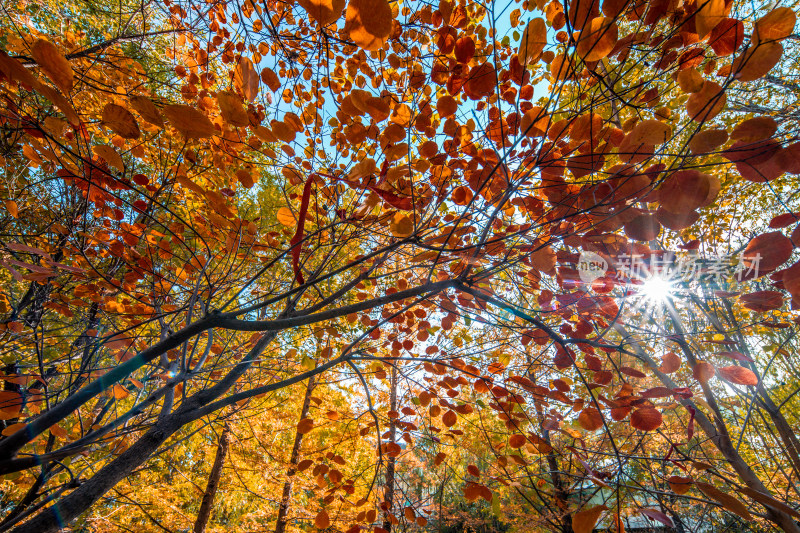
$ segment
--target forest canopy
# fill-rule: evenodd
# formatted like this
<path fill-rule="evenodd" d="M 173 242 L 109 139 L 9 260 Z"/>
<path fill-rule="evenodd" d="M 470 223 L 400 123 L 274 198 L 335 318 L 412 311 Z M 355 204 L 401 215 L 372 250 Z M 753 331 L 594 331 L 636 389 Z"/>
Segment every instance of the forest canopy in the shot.
<path fill-rule="evenodd" d="M 798 1 L 680 0 L 119 0 L 8 0 L 0 12 L 0 532 L 462 532 L 723 531 L 800 533 L 800 128 L 800 36 L 795 32 Z"/>

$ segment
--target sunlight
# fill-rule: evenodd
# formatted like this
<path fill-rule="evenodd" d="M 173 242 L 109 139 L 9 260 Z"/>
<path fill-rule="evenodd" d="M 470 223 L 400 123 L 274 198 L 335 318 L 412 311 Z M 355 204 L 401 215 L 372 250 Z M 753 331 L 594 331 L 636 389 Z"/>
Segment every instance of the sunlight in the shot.
<path fill-rule="evenodd" d="M 670 297 L 673 287 L 671 283 L 663 278 L 658 276 L 652 276 L 644 281 L 639 290 L 639 294 L 651 302 L 656 303 L 663 303 Z"/>

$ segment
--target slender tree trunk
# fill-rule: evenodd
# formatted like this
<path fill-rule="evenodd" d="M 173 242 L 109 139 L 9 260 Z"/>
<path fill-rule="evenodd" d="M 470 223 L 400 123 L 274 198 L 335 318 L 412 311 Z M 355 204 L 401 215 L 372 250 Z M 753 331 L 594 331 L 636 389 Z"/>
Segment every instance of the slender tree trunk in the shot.
<path fill-rule="evenodd" d="M 303 436 L 300 432 L 296 432 L 293 446 L 290 458 L 290 463 L 287 472 L 287 478 L 283 488 L 283 491 L 278 511 L 278 515 L 275 529 L 275 533 L 284 533 L 288 519 L 288 515 L 293 487 L 293 482 L 299 460 L 300 450 L 302 444 Z M 313 377 L 308 380 L 300 417 L 301 420 L 307 417 L 309 412 L 311 396 L 315 385 L 315 378 Z"/>
<path fill-rule="evenodd" d="M 572 522 L 572 516 L 569 510 L 569 493 L 560 474 L 560 469 L 554 449 L 551 449 L 546 456 L 550 476 L 553 483 L 555 501 L 556 507 L 560 510 L 561 514 L 560 520 L 561 526 L 560 533 L 573 533 Z M 549 430 L 544 427 L 544 415 L 540 401 L 534 398 L 534 404 L 542 430 L 542 439 L 552 448 Z M 529 374 L 529 379 L 534 377 Z"/>
<path fill-rule="evenodd" d="M 394 504 L 395 478 L 396 459 L 393 455 L 389 455 L 387 462 L 384 509 L 384 522 L 383 527 L 387 532 L 391 532 L 392 524 L 390 518 Z M 396 366 L 392 366 L 390 389 L 390 411 L 397 411 L 397 382 L 398 376 Z M 394 444 L 396 440 L 396 430 L 395 419 L 391 417 L 389 425 L 389 441 Z"/>
<path fill-rule="evenodd" d="M 221 477 L 223 466 L 228 452 L 229 444 L 230 427 L 226 423 L 218 442 L 214 463 L 209 476 L 207 485 L 193 529 L 193 533 L 204 533 L 212 511 L 215 497 Z"/>

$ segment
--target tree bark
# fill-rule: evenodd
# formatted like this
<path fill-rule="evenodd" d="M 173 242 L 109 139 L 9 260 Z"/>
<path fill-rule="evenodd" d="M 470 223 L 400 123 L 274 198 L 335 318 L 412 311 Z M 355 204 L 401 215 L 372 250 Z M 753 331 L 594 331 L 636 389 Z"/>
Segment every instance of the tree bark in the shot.
<path fill-rule="evenodd" d="M 293 487 L 293 482 L 297 469 L 303 437 L 303 435 L 298 431 L 295 436 L 294 442 L 290 458 L 290 463 L 287 472 L 287 478 L 284 485 L 281 499 L 278 511 L 278 515 L 275 529 L 275 533 L 284 533 L 288 519 L 288 514 Z M 308 381 L 305 395 L 300 417 L 301 420 L 307 417 L 309 412 L 311 395 L 315 385 L 315 378 L 311 377 Z"/>
<path fill-rule="evenodd" d="M 395 480 L 396 459 L 390 453 L 387 462 L 385 489 L 385 498 L 384 523 L 382 528 L 391 533 L 392 523 L 390 518 L 394 504 Z M 392 366 L 391 380 L 390 385 L 390 411 L 397 411 L 397 380 L 398 378 L 396 366 Z M 389 439 L 391 443 L 395 443 L 396 439 L 396 430 L 395 419 L 391 417 L 389 425 Z"/>
<path fill-rule="evenodd" d="M 204 533 L 212 511 L 214 501 L 221 477 L 223 466 L 228 452 L 229 444 L 230 427 L 226 424 L 220 437 L 218 443 L 214 463 L 209 476 L 207 485 L 193 529 L 193 533 Z"/>

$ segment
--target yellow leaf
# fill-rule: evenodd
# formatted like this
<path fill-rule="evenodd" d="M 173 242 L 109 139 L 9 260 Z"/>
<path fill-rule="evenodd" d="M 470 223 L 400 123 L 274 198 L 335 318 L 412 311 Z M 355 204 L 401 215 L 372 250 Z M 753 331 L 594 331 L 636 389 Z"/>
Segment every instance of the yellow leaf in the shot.
<path fill-rule="evenodd" d="M 280 208 L 277 212 L 277 219 L 279 223 L 287 227 L 293 227 L 297 225 L 297 221 L 290 208 L 284 206 Z"/>

